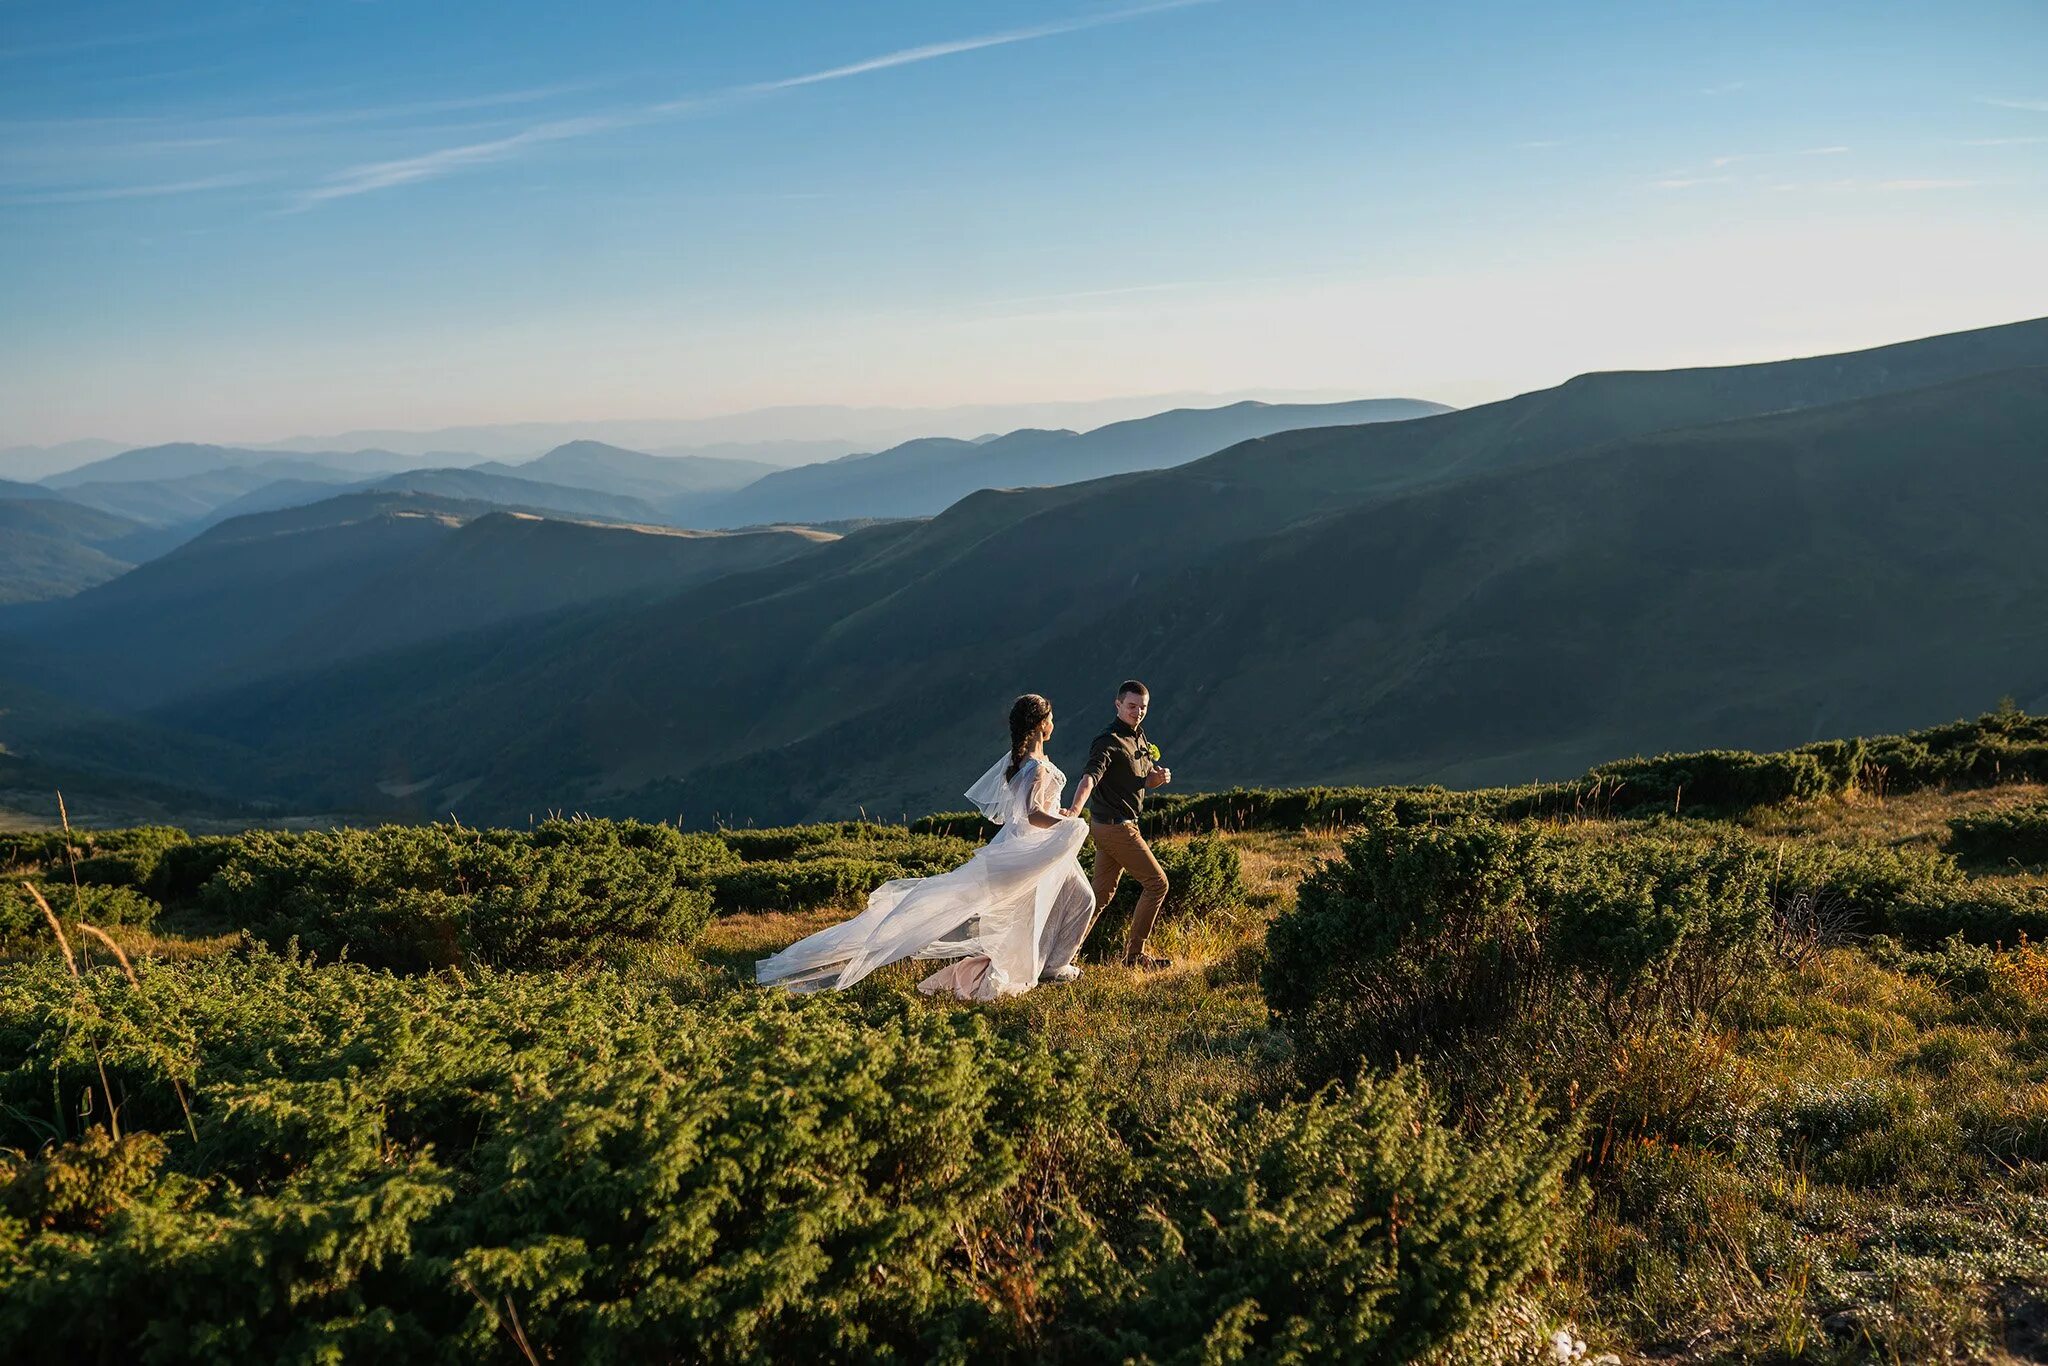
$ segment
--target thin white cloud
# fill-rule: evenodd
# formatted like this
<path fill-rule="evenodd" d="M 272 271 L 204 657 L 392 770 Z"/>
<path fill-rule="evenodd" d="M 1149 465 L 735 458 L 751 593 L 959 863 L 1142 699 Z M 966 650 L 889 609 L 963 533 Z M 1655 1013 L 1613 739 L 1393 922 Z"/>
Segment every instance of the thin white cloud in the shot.
<path fill-rule="evenodd" d="M 2033 145 L 2048 142 L 2048 135 L 1997 137 L 1960 140 L 1960 145 L 1982 147 L 1991 147 Z"/>
<path fill-rule="evenodd" d="M 299 212 L 330 200 L 435 178 L 462 168 L 508 159 L 533 146 L 585 136 L 621 127 L 634 120 L 627 116 L 590 116 L 549 122 L 500 139 L 442 149 L 414 157 L 362 165 L 340 173 L 325 184 L 303 192 L 294 208 Z"/>
<path fill-rule="evenodd" d="M 1851 149 L 1845 145 L 1831 145 L 1802 149 L 1794 154 L 1806 156 L 1847 154 Z"/>
<path fill-rule="evenodd" d="M 1906 178 L 1877 182 L 1876 189 L 1888 191 L 1923 191 L 1976 188 L 1981 182 L 1975 180 L 1961 179 Z"/>
<path fill-rule="evenodd" d="M 1712 96 L 1730 93 L 1741 90 L 1747 86 L 1747 80 L 1737 80 L 1714 86 L 1702 88 L 1699 93 Z"/>
<path fill-rule="evenodd" d="M 1731 181 L 1733 177 L 1725 176 L 1704 176 L 1700 177 L 1672 177 L 1660 179 L 1651 182 L 1654 188 L 1669 190 L 1686 189 L 1702 185 L 1724 183 Z"/>
<path fill-rule="evenodd" d="M 1211 0 L 1163 0 L 1157 3 L 1070 20 L 1006 31 L 971 38 L 904 49 L 861 61 L 788 78 L 739 87 L 733 94 L 767 93 L 855 76 L 982 49 L 1057 36 L 1118 23 L 1160 12 L 1184 8 Z"/>
<path fill-rule="evenodd" d="M 19 205 L 83 203 L 178 195 L 244 186 L 255 182 L 257 177 L 245 175 L 220 175 L 175 182 L 120 186 L 86 187 L 63 190 L 35 191 L 0 195 L 0 204 Z"/>
<path fill-rule="evenodd" d="M 2030 98 L 2020 98 L 1980 97 L 1978 102 L 1998 107 L 2035 112 L 2048 112 L 2048 99 Z"/>
<path fill-rule="evenodd" d="M 1098 28 L 1172 10 L 1217 2 L 1213 0 L 1161 0 L 1151 3 L 1070 20 L 904 49 L 855 62 L 786 78 L 731 87 L 708 94 L 663 102 L 635 111 L 550 122 L 504 138 L 434 151 L 410 158 L 354 167 L 335 174 L 325 183 L 302 193 L 293 209 L 300 212 L 322 202 L 435 178 L 470 166 L 505 160 L 539 145 L 618 129 L 660 117 L 975 51 Z"/>
<path fill-rule="evenodd" d="M 1563 140 L 1553 139 L 1527 141 L 1517 144 L 1519 148 L 1529 150 L 1547 150 L 1556 148 L 1564 145 Z"/>

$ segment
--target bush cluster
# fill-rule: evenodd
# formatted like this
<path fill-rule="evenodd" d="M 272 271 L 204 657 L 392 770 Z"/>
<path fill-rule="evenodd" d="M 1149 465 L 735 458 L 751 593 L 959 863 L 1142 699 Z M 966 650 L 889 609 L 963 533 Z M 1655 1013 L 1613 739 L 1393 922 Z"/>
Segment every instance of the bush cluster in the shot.
<path fill-rule="evenodd" d="M 2048 781 L 2048 719 L 2006 707 L 1975 719 L 1900 736 L 1824 741 L 1773 754 L 1719 749 L 1603 763 L 1575 781 L 1460 792 L 1431 787 L 1315 787 L 1291 789 L 1235 789 L 1212 793 L 1161 793 L 1150 798 L 1141 825 L 1147 835 L 1203 832 L 1441 823 L 1461 819 L 1512 820 L 1577 813 L 1612 815 L 1698 812 L 1726 816 L 1780 803 L 1839 795 L 1864 787 L 1892 793 L 1943 785 L 1983 785 L 2017 780 Z M 992 829 L 974 812 L 947 812 L 926 817 L 911 826 L 917 831 L 979 840 Z"/>
<path fill-rule="evenodd" d="M 726 856 L 719 841 L 660 825 L 588 820 L 548 820 L 529 832 L 468 830 L 453 824 L 297 833 L 252 831 L 237 838 L 221 866 L 199 889 L 206 909 L 278 946 L 293 940 L 325 957 L 341 955 L 405 971 L 485 964 L 516 970 L 564 967 L 625 943 L 691 941 L 710 917 L 710 896 L 701 886 L 705 869 Z"/>
<path fill-rule="evenodd" d="M 1470 1066 L 1471 1080 L 1500 1079 L 1494 1060 L 1511 1056 L 1541 1082 L 1578 1076 L 1585 1055 L 1661 1021 L 1709 1017 L 1739 988 L 1758 982 L 1776 963 L 1780 929 L 1766 858 L 1742 841 L 1673 831 L 1599 844 L 1544 830 L 1474 821 L 1435 827 L 1385 826 L 1363 831 L 1301 885 L 1298 905 L 1269 925 L 1262 983 L 1270 1009 L 1288 1030 L 1307 1076 L 1340 1077 L 1364 1061 L 1383 1067 L 1424 1056 Z"/>
<path fill-rule="evenodd" d="M 965 838 L 867 822 L 845 822 L 756 830 L 730 829 L 717 832 L 729 860 L 710 870 L 707 879 L 717 912 L 808 910 L 829 906 L 854 907 L 883 882 L 906 877 L 922 877 L 948 871 L 971 858 L 975 845 Z"/>
<path fill-rule="evenodd" d="M 138 987 L 103 969 L 76 984 L 48 959 L 0 972 L 0 1106 L 49 1140 L 34 1154 L 0 1154 L 0 1333 L 21 1360 L 503 1360 L 608 1360 L 1276 1360 L 1315 1354 L 1402 1361 L 1438 1346 L 1496 1303 L 1535 1267 L 1560 1212 L 1563 1150 L 1521 1105 L 1464 1131 L 1447 1126 L 1420 1080 L 1405 1073 L 1264 1110 L 1193 1112 L 1164 1135 L 1143 1132 L 1086 1071 L 967 1012 L 889 1012 L 868 1020 L 845 1000 L 793 1004 L 758 994 L 694 1007 L 639 992 L 624 978 L 482 973 L 400 978 L 346 963 L 321 967 L 261 952 L 177 968 L 144 966 Z M 104 1085 L 121 1107 L 117 1140 L 77 1100 Z M 184 1084 L 198 1138 L 189 1138 L 174 1079 Z"/>
<path fill-rule="evenodd" d="M 141 927 L 150 925 L 162 911 L 160 904 L 129 887 L 82 883 L 76 888 L 63 876 L 36 876 L 25 879 L 10 877 L 0 884 L 0 951 L 12 951 L 34 943 L 49 941 L 48 921 L 23 882 L 32 883 L 54 913 L 66 924 L 81 921 L 103 928 L 115 925 Z"/>
<path fill-rule="evenodd" d="M 1948 848 L 1958 856 L 1983 862 L 2034 864 L 2048 863 L 2048 800 L 1992 812 L 1985 812 L 1956 817 L 1949 822 Z"/>

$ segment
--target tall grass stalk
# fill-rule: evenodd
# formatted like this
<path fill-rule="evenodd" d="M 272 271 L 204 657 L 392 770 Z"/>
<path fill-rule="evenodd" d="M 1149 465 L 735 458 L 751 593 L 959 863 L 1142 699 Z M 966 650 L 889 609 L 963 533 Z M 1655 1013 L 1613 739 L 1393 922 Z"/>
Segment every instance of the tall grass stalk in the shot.
<path fill-rule="evenodd" d="M 127 977 L 132 987 L 139 988 L 139 980 L 127 956 L 113 938 L 97 927 L 81 921 L 77 925 L 81 931 L 90 934 L 102 942 L 114 955 Z M 174 1075 L 170 1080 L 183 1112 L 190 1136 L 196 1144 L 199 1140 L 191 1110 L 180 1081 Z"/>
<path fill-rule="evenodd" d="M 83 980 L 77 961 L 63 932 L 59 921 L 38 889 L 30 882 L 24 880 L 23 885 L 41 909 L 50 924 L 65 958 L 69 972 L 77 986 L 82 1001 L 84 996 Z M 120 1137 L 117 1111 L 104 1065 L 104 1061 L 97 1041 L 89 1039 L 108 1109 L 108 1121 L 110 1132 L 117 1141 Z"/>

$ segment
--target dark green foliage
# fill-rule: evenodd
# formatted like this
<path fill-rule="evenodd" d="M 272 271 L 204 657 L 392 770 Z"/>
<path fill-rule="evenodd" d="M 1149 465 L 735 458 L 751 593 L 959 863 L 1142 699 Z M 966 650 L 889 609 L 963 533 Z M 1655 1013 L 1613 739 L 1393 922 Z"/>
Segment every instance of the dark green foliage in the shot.
<path fill-rule="evenodd" d="M 1141 824 L 1146 835 L 1224 830 L 1334 828 L 1364 824 L 1419 824 L 1482 813 L 1490 794 L 1453 792 L 1440 788 L 1311 787 L 1291 789 L 1238 789 L 1212 794 L 1181 794 L 1149 800 Z"/>
<path fill-rule="evenodd" d="M 205 907 L 279 945 L 293 939 L 322 956 L 341 955 L 407 971 L 481 963 L 522 970 L 566 966 L 627 942 L 690 942 L 710 915 L 710 895 L 697 884 L 726 857 L 715 839 L 637 822 L 549 820 L 529 832 L 471 831 L 452 824 L 300 833 L 248 832 L 202 891 Z"/>
<path fill-rule="evenodd" d="M 146 826 L 117 831 L 97 832 L 83 836 L 90 854 L 78 862 L 77 871 L 80 881 L 139 888 L 148 887 L 169 850 L 190 843 L 190 837 L 181 829 L 162 826 Z"/>
<path fill-rule="evenodd" d="M 718 912 L 808 910 L 826 906 L 855 906 L 880 884 L 898 878 L 927 876 L 951 870 L 971 857 L 976 846 L 966 839 L 926 830 L 864 822 L 845 822 L 757 830 L 723 829 L 716 836 L 729 852 L 727 861 L 708 870 L 708 880 Z"/>
<path fill-rule="evenodd" d="M 1155 925 L 1171 920 L 1195 920 L 1240 909 L 1245 905 L 1246 893 L 1239 852 L 1223 839 L 1208 836 L 1152 844 L 1152 849 L 1168 879 L 1169 891 Z M 1108 906 L 1100 909 L 1086 945 L 1091 957 L 1105 960 L 1122 956 L 1130 920 L 1143 889 L 1127 872 Z M 1093 845 L 1083 852 L 1092 869 Z"/>
<path fill-rule="evenodd" d="M 1298 906 L 1269 925 L 1263 984 L 1269 1005 L 1294 1039 L 1300 1063 L 1310 1077 L 1340 1076 L 1363 1060 L 1382 1065 L 1424 1056 L 1479 1063 L 1512 1049 L 1539 1083 L 1579 1076 L 1583 1038 L 1597 1048 L 1661 1020 L 1708 1017 L 1741 986 L 1769 974 L 1778 927 L 1765 860 L 1740 842 L 1660 832 L 1600 845 L 1542 831 L 1470 822 L 1446 827 L 1385 827 L 1363 832 L 1301 885 Z"/>
<path fill-rule="evenodd" d="M 1135 1282 L 1084 1359 L 1171 1361 L 1416 1360 L 1521 1281 L 1540 1260 L 1555 1219 L 1570 1140 L 1545 1134 L 1526 1107 L 1494 1110 L 1468 1139 L 1448 1131 L 1415 1073 L 1404 1071 L 1231 1123 L 1212 1111 L 1197 1108 L 1165 1136 L 1147 1192 L 1162 1211 L 1126 1264 Z"/>
<path fill-rule="evenodd" d="M 1950 820 L 1948 846 L 1959 857 L 1986 862 L 2048 863 L 2048 800 L 1997 811 L 1960 816 Z"/>
<path fill-rule="evenodd" d="M 811 910 L 829 906 L 850 908 L 860 903 L 874 888 L 899 877 L 914 876 L 899 865 L 866 858 L 822 857 L 800 860 L 775 860 L 745 863 L 712 876 L 710 885 L 715 906 L 719 913 Z"/>
<path fill-rule="evenodd" d="M 937 835 L 963 839 L 973 843 L 987 842 L 1001 828 L 989 821 L 977 811 L 955 811 L 930 814 L 911 822 L 907 828 L 913 833 Z"/>
<path fill-rule="evenodd" d="M 175 968 L 145 967 L 138 988 L 103 970 L 79 985 L 48 961 L 0 970 L 0 1110 L 50 1141 L 34 1156 L 0 1159 L 0 1334 L 23 1360 L 516 1360 L 512 1315 L 541 1359 L 586 1361 L 1098 1358 L 1137 1351 L 1154 1360 L 1272 1358 L 1291 1344 L 1334 1341 L 1351 1358 L 1408 1359 L 1468 1324 L 1535 1266 L 1559 1209 L 1560 1149 L 1525 1110 L 1501 1111 L 1467 1138 L 1445 1128 L 1415 1078 L 1402 1076 L 1239 1117 L 1205 1109 L 1157 1138 L 1132 1130 L 1086 1072 L 968 1012 L 909 1012 L 866 1021 L 847 1003 L 746 995 L 715 1006 L 683 1006 L 609 974 L 392 977 L 352 965 L 315 966 L 260 954 Z M 120 1143 L 79 1117 L 72 1099 L 97 1087 L 99 1058 L 124 1106 Z M 186 1139 L 172 1078 L 187 1085 L 199 1140 Z"/>
<path fill-rule="evenodd" d="M 230 836 L 202 836 L 180 843 L 172 843 L 163 850 L 145 886 L 147 893 L 167 906 L 182 907 L 197 903 L 205 885 L 224 867 L 238 847 L 238 838 Z"/>
<path fill-rule="evenodd" d="M 1814 754 L 1798 751 L 1770 754 L 1718 750 L 1621 761 L 1592 769 L 1588 779 L 1608 785 L 1614 810 L 1650 808 L 1673 813 L 1693 809 L 1733 812 L 1790 801 L 1812 799 L 1843 789 L 1831 784 L 1831 767 Z"/>
<path fill-rule="evenodd" d="M 0 832 L 0 869 L 36 866 L 63 861 L 66 844 L 62 830 Z"/>
<path fill-rule="evenodd" d="M 103 928 L 117 925 L 148 926 L 161 911 L 160 905 L 130 887 L 82 884 L 76 888 L 61 876 L 30 879 L 55 914 L 66 923 L 81 921 Z M 12 877 L 0 883 L 0 950 L 17 950 L 36 943 L 54 947 L 54 938 L 42 910 L 22 884 L 24 880 Z"/>

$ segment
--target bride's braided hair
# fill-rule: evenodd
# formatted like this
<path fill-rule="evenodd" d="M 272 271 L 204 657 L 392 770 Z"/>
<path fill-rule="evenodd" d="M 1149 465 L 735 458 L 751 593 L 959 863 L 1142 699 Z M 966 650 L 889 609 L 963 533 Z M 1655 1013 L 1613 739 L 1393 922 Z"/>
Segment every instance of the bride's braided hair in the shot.
<path fill-rule="evenodd" d="M 1005 782 L 1013 779 L 1025 760 L 1026 754 L 1038 728 L 1052 712 L 1051 703 L 1039 694 L 1025 694 L 1016 699 L 1010 711 L 1009 720 L 1011 739 L 1010 761 L 1005 774 Z"/>

